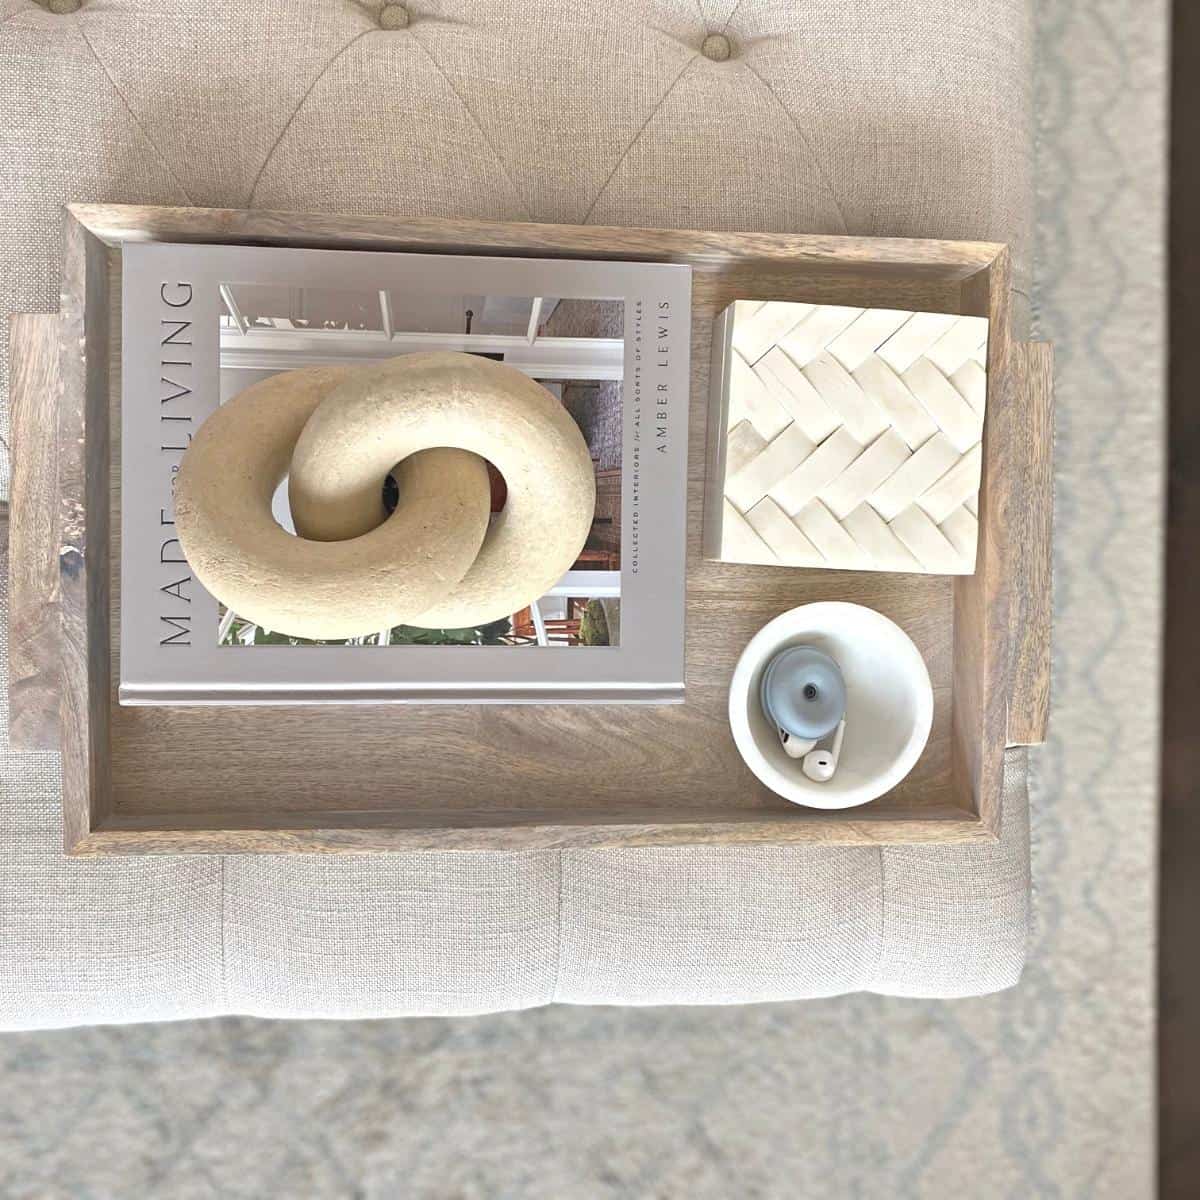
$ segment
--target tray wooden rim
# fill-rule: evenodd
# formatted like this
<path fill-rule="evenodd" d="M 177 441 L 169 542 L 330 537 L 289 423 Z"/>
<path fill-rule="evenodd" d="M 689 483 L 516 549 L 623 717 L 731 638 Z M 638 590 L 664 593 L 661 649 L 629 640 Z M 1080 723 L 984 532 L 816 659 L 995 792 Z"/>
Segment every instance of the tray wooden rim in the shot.
<path fill-rule="evenodd" d="M 34 338 L 58 335 L 62 346 L 56 379 L 39 381 L 58 399 L 60 459 L 54 473 L 62 501 L 57 580 L 26 583 L 20 611 L 27 613 L 39 587 L 55 589 L 39 623 L 42 709 L 47 678 L 45 645 L 52 643 L 57 652 L 62 715 L 67 849 L 73 854 L 300 851 L 365 852 L 392 849 L 523 849 L 542 847 L 814 841 L 835 844 L 994 840 L 998 829 L 1004 744 L 1028 744 L 1044 736 L 1044 698 L 1048 692 L 1049 454 L 1012 463 L 1026 498 L 1018 523 L 1022 533 L 1045 531 L 1044 539 L 1010 544 L 1010 574 L 1038 584 L 1008 589 L 994 541 L 982 555 L 978 574 L 1004 602 L 982 621 L 984 658 L 1009 686 L 992 681 L 979 696 L 994 744 L 967 767 L 980 786 L 978 813 L 951 806 L 908 816 L 873 815 L 869 808 L 830 822 L 782 820 L 775 814 L 742 813 L 734 820 L 590 824 L 539 820 L 529 814 L 506 826 L 461 823 L 451 828 L 406 827 L 391 814 L 358 814 L 354 827 L 321 825 L 321 814 L 272 815 L 271 827 L 229 823 L 217 830 L 179 813 L 174 823 L 114 814 L 93 785 L 93 773 L 103 763 L 106 714 L 88 701 L 102 675 L 107 689 L 107 664 L 99 662 L 87 630 L 107 614 L 107 599 L 88 566 L 87 545 L 108 544 L 107 516 L 90 504 L 86 452 L 107 436 L 107 420 L 88 419 L 89 398 L 107 390 L 103 344 L 108 332 L 97 327 L 99 262 L 105 246 L 136 238 L 432 249 L 439 246 L 459 253 L 512 252 L 518 232 L 533 253 L 719 262 L 751 250 L 758 255 L 827 264 L 864 263 L 911 272 L 929 264 L 971 283 L 985 272 L 987 307 L 1007 314 L 1008 250 L 996 244 L 791 235 L 658 231 L 374 217 L 345 218 L 259 212 L 80 205 L 68 209 L 62 318 L 18 318 L 14 321 L 13 358 Z M 990 366 L 994 388 L 1005 387 L 1012 395 L 989 410 L 1011 426 L 1016 395 L 1049 425 L 1051 404 L 1048 354 L 1041 348 L 1011 347 L 1004 327 Z M 15 469 L 12 569 L 32 547 L 17 533 L 20 490 Z M 40 693 L 26 674 L 13 676 L 15 712 Z M 956 620 L 979 618 L 969 602 L 962 614 L 956 590 Z M 39 736 L 48 741 L 58 734 L 47 717 Z M 88 286 L 93 287 L 92 320 L 86 322 Z M 12 644 L 18 658 L 27 639 L 17 636 Z M 993 526 L 1005 523 L 1006 513 L 992 513 Z M 656 254 L 646 254 L 647 239 L 656 239 Z M 980 524 L 988 520 L 984 497 Z M 1010 680 L 1010 640 L 1015 650 Z"/>

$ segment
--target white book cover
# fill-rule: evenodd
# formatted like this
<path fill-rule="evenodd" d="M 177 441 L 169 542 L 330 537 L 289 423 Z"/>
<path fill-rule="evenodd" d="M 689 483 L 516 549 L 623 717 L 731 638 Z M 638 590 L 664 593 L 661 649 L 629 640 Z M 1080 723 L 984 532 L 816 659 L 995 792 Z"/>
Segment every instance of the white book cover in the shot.
<path fill-rule="evenodd" d="M 269 704 L 335 702 L 678 702 L 683 699 L 686 503 L 691 305 L 691 268 L 669 264 L 150 243 L 124 248 L 122 282 L 120 701 L 124 704 Z M 596 474 L 597 512 L 585 549 L 555 587 L 517 614 L 473 629 L 432 630 L 400 626 L 340 643 L 310 643 L 258 626 L 222 606 L 193 576 L 174 534 L 172 482 L 192 436 L 209 414 L 253 384 L 278 373 L 310 365 L 378 362 L 407 353 L 439 349 L 486 355 L 524 371 L 559 398 L 587 441 Z M 274 496 L 274 516 L 292 533 L 284 482 Z M 493 476 L 493 510 L 503 507 L 504 483 Z"/>

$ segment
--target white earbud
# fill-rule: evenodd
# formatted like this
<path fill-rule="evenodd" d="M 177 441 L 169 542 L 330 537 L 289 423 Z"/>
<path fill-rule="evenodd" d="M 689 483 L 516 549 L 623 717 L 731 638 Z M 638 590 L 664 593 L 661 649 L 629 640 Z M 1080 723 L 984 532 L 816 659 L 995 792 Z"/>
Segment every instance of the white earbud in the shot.
<path fill-rule="evenodd" d="M 795 759 L 801 759 L 816 747 L 816 740 L 795 738 L 780 726 L 778 732 L 782 746 L 788 756 Z"/>
<path fill-rule="evenodd" d="M 842 747 L 845 730 L 845 719 L 838 724 L 831 750 L 819 749 L 811 749 L 804 755 L 802 769 L 805 776 L 816 782 L 825 782 L 832 778 L 836 771 Z"/>

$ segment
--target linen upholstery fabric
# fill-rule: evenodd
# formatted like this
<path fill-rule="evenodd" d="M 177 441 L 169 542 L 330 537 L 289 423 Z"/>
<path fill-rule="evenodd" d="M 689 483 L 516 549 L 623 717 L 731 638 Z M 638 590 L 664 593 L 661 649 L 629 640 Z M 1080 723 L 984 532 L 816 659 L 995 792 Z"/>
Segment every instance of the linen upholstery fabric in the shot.
<path fill-rule="evenodd" d="M 56 309 L 63 202 L 81 200 L 783 231 L 982 238 L 1011 242 L 1020 296 L 1028 270 L 1030 34 L 1028 0 L 741 0 L 596 0 L 588 5 L 417 0 L 407 29 L 381 29 L 378 5 L 339 0 L 85 0 L 77 12 L 56 16 L 31 0 L 0 0 L 0 309 L 5 313 Z M 550 1003 L 722 1003 L 827 995 L 857 989 L 916 995 L 964 995 L 1012 985 L 1023 965 L 1028 905 L 1028 833 L 1023 753 L 1007 755 L 1003 837 L 996 845 L 904 848 L 718 847 L 504 854 L 170 858 L 72 862 L 62 857 L 57 757 L 9 754 L 5 719 L 0 755 L 0 1026 L 12 1028 L 191 1017 L 230 1011 L 280 1016 L 469 1013 Z M 699 52 L 705 34 L 724 29 L 734 48 L 730 60 L 716 63 Z M 7 389 L 7 323 L 0 360 L 0 395 Z"/>

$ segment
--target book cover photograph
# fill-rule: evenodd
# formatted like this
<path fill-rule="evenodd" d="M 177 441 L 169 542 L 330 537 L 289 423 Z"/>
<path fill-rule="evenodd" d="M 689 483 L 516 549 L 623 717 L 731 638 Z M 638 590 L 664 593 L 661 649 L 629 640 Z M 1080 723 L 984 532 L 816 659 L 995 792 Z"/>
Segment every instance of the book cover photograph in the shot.
<path fill-rule="evenodd" d="M 682 701 L 691 268 L 676 265 L 252 247 L 149 244 L 127 247 L 124 262 L 120 478 L 121 570 L 120 701 L 127 704 L 624 701 L 666 703 Z M 313 562 L 327 561 L 331 541 L 355 559 L 333 608 L 378 615 L 340 628 L 319 574 L 303 574 L 312 542 Z M 458 563 L 443 587 L 397 622 L 390 592 L 423 584 L 422 570 L 447 576 L 441 553 Z M 307 425 L 293 416 L 305 388 L 335 388 L 342 427 L 327 431 L 329 404 L 317 405 Z M 273 475 L 258 512 L 238 508 L 249 462 L 270 464 Z M 259 581 L 238 573 L 236 546 L 250 544 L 265 520 L 266 554 Z M 335 507 L 331 479 L 369 515 L 354 525 Z M 188 498 L 198 490 L 207 523 L 192 519 Z"/>

